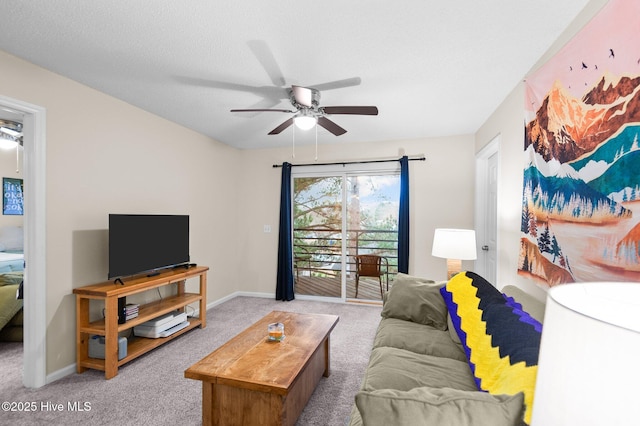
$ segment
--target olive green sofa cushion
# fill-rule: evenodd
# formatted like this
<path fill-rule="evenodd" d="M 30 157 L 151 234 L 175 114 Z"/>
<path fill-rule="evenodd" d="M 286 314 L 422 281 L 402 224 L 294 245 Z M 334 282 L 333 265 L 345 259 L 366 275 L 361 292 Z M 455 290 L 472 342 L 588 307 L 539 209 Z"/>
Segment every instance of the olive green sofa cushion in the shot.
<path fill-rule="evenodd" d="M 475 391 L 465 391 L 447 388 L 418 387 L 407 391 L 401 391 L 390 389 L 385 389 L 369 392 L 362 391 L 357 394 L 355 401 L 364 425 L 371 426 L 433 425 L 442 426 L 450 425 L 461 426 L 509 426 L 518 425 L 523 415 L 523 395 L 491 395 L 487 393 Z"/>
<path fill-rule="evenodd" d="M 447 330 L 447 308 L 439 291 L 447 282 L 438 282 L 405 274 L 399 273 L 394 280 L 391 289 L 386 296 L 381 315 L 385 318 L 394 318 L 431 326 L 440 330 Z"/>

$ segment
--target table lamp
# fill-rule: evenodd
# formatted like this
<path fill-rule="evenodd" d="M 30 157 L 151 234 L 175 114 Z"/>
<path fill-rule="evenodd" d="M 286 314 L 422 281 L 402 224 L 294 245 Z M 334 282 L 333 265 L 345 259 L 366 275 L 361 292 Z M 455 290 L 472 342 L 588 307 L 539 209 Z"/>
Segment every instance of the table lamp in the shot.
<path fill-rule="evenodd" d="M 637 356 L 640 352 L 640 283 L 590 283 L 568 284 L 552 287 L 548 292 L 538 365 L 538 370 L 533 405 L 532 426 L 578 425 L 583 426 L 618 425 L 638 425 L 638 401 L 637 392 L 640 375 Z"/>
<path fill-rule="evenodd" d="M 447 259 L 447 279 L 449 279 L 461 271 L 461 260 L 473 260 L 477 259 L 476 248 L 475 231 L 466 229 L 449 229 L 439 228 L 435 230 L 432 251 L 433 256 Z"/>

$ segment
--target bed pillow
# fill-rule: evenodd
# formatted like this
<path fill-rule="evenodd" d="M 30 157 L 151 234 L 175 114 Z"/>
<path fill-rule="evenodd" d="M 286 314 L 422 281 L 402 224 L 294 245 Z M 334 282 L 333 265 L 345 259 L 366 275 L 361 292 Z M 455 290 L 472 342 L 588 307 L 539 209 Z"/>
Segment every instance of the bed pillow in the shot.
<path fill-rule="evenodd" d="M 368 392 L 362 391 L 356 395 L 355 400 L 364 424 L 368 426 L 411 425 L 419 424 L 430 425 L 484 426 L 514 426 L 522 424 L 523 412 L 523 394 L 512 395 L 492 395 L 482 392 L 442 388 L 419 387 L 406 391 L 385 389 Z"/>
<path fill-rule="evenodd" d="M 447 308 L 440 294 L 440 290 L 445 282 L 436 283 L 435 281 L 399 273 L 396 277 L 390 290 L 387 295 L 381 314 L 385 318 L 395 318 L 431 326 L 440 330 L 447 330 Z"/>
<path fill-rule="evenodd" d="M 20 272 L 12 272 L 0 273 L 0 286 L 20 284 L 22 282 L 24 274 L 21 270 Z"/>
<path fill-rule="evenodd" d="M 530 423 L 536 377 L 542 325 L 525 312 L 521 308 L 512 298 L 508 298 L 480 276 L 472 272 L 465 272 L 454 276 L 441 291 L 451 316 L 451 321 L 462 343 L 479 390 L 485 391 L 495 395 L 502 394 L 513 395 L 522 392 L 524 396 L 525 410 L 525 423 Z"/>

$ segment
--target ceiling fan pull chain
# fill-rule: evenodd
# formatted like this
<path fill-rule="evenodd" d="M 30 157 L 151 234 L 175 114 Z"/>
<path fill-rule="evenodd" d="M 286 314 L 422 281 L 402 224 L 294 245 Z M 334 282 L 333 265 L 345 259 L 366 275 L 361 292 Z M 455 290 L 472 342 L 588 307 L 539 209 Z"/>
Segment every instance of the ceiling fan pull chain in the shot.
<path fill-rule="evenodd" d="M 292 126 L 293 131 L 292 134 L 292 158 L 295 158 L 295 126 Z"/>
<path fill-rule="evenodd" d="M 315 127 L 315 160 L 317 163 L 318 157 L 318 128 L 317 124 L 313 127 Z"/>

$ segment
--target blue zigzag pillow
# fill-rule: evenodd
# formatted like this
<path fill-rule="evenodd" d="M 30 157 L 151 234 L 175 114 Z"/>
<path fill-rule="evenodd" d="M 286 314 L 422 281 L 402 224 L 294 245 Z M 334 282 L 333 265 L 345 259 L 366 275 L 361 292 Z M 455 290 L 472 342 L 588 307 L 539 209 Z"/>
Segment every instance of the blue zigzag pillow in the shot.
<path fill-rule="evenodd" d="M 514 395 L 520 392 L 524 393 L 525 409 L 525 422 L 530 423 L 536 377 L 542 325 L 523 310 L 521 305 L 512 298 L 501 293 L 482 277 L 472 272 L 464 272 L 455 276 L 440 290 L 448 309 L 453 324 L 465 350 L 470 367 L 474 375 L 478 389 L 496 395 L 501 394 Z"/>

